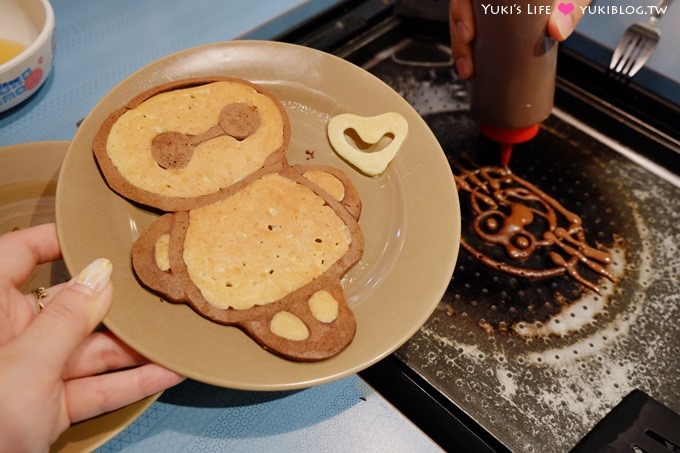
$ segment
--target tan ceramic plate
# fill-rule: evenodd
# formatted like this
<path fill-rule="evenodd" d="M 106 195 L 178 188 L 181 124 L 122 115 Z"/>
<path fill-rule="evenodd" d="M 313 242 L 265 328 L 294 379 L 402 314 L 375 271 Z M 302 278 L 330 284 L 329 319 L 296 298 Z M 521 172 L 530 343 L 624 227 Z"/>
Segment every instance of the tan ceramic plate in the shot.
<path fill-rule="evenodd" d="M 339 58 L 304 47 L 274 42 L 232 41 L 187 50 L 164 58 L 131 75 L 104 97 L 81 125 L 66 155 L 57 192 L 57 221 L 68 269 L 79 269 L 98 256 L 108 256 L 114 263 L 115 302 L 105 324 L 119 337 L 147 357 L 193 379 L 214 385 L 247 390 L 277 390 L 301 388 L 333 380 L 359 371 L 380 360 L 404 343 L 431 315 L 449 283 L 457 257 L 460 234 L 459 202 L 450 169 L 441 147 L 423 120 L 404 99 L 373 75 Z M 92 155 L 92 140 L 103 119 L 141 91 L 172 80 L 205 75 L 227 75 L 243 78 L 267 87 L 282 100 L 291 118 L 292 138 L 287 157 L 291 163 L 331 164 L 343 169 L 350 176 L 360 192 L 364 206 L 360 223 L 366 238 L 365 256 L 343 279 L 345 291 L 357 319 L 356 338 L 345 351 L 328 360 L 315 363 L 293 363 L 266 352 L 238 329 L 210 322 L 183 305 L 164 303 L 138 285 L 131 271 L 129 253 L 133 241 L 156 215 L 124 200 L 109 189 L 99 173 Z M 400 112 L 408 121 L 410 130 L 404 146 L 385 174 L 374 178 L 361 175 L 333 153 L 325 133 L 329 117 L 346 112 L 370 116 L 390 111 Z M 306 151 L 314 151 L 312 160 Z"/>
<path fill-rule="evenodd" d="M 68 147 L 68 141 L 52 141 L 0 147 L 0 234 L 16 229 L 55 221 L 55 195 L 58 171 Z M 64 452 L 91 451 L 113 437 L 145 411 L 160 395 L 160 393 L 142 401 L 102 416 L 72 426 L 52 445 L 51 452 Z M 67 280 L 70 276 L 63 262 L 57 261 L 39 266 L 21 288 L 26 292 L 40 286 L 48 287 Z"/>

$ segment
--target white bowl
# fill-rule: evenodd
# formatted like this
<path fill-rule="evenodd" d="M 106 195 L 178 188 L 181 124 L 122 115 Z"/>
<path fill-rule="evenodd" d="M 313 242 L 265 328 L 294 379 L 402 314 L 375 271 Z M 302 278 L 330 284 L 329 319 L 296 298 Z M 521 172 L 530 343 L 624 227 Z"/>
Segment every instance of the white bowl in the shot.
<path fill-rule="evenodd" d="M 25 47 L 19 54 L 0 64 L 0 112 L 7 110 L 24 101 L 37 91 L 51 73 L 54 48 L 54 34 L 55 20 L 53 10 L 48 0 L 0 0 L 0 49 L 8 47 L 7 40 Z"/>

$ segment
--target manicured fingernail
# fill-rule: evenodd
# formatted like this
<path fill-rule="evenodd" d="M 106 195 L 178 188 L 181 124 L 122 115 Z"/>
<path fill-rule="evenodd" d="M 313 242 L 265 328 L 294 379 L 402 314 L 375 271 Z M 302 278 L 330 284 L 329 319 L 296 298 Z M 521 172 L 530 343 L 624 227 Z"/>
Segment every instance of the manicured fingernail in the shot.
<path fill-rule="evenodd" d="M 456 23 L 456 27 L 459 35 L 461 39 L 464 43 L 468 43 L 472 40 L 471 34 L 469 29 L 465 24 L 465 23 L 461 21 L 457 21 Z"/>
<path fill-rule="evenodd" d="M 465 79 L 469 78 L 471 75 L 471 67 L 470 63 L 467 58 L 461 57 L 455 60 L 456 70 L 460 78 Z"/>
<path fill-rule="evenodd" d="M 85 286 L 96 292 L 102 291 L 109 281 L 112 273 L 112 264 L 107 258 L 98 258 L 92 262 L 81 271 L 75 279 L 74 282 Z"/>
<path fill-rule="evenodd" d="M 561 12 L 557 12 L 554 16 L 554 23 L 557 29 L 560 36 L 558 40 L 563 40 L 567 38 L 574 30 L 574 23 L 572 18 L 570 14 L 565 14 Z"/>

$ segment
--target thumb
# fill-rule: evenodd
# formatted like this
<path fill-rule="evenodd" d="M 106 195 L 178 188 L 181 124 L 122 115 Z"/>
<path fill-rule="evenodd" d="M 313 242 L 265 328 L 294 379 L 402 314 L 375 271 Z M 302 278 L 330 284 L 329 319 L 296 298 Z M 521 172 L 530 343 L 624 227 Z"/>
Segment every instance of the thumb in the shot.
<path fill-rule="evenodd" d="M 108 259 L 100 258 L 95 260 L 87 266 L 61 290 L 39 315 L 35 317 L 21 339 L 30 350 L 33 357 L 45 365 L 47 369 L 56 369 L 59 373 L 74 350 L 95 328 L 108 313 L 112 299 L 112 286 L 110 282 L 112 264 Z"/>
<path fill-rule="evenodd" d="M 559 2 L 555 0 L 548 23 L 548 32 L 551 37 L 558 41 L 563 41 L 571 35 L 580 21 L 586 6 L 590 4 L 590 0 L 576 0 L 568 2 Z"/>

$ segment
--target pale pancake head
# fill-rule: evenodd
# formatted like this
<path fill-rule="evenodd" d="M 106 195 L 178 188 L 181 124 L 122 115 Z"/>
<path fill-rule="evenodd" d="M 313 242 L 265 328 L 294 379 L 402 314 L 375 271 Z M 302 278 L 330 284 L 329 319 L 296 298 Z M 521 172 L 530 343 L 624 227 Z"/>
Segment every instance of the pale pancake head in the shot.
<path fill-rule="evenodd" d="M 290 139 L 290 125 L 285 109 L 275 97 L 262 88 L 243 80 L 224 77 L 173 82 L 138 96 L 124 108 L 116 112 L 102 125 L 94 143 L 94 150 L 102 172 L 111 188 L 127 198 L 166 211 L 183 210 L 210 202 L 219 191 L 229 187 L 265 166 L 285 160 L 285 151 Z M 191 154 L 183 156 L 182 165 L 173 166 L 158 160 L 158 153 L 152 151 L 155 137 L 174 135 L 188 137 L 182 145 L 191 147 Z M 239 106 L 242 111 L 251 111 L 250 115 L 236 115 L 249 124 L 237 128 L 233 116 L 229 125 L 222 111 L 229 106 Z"/>

